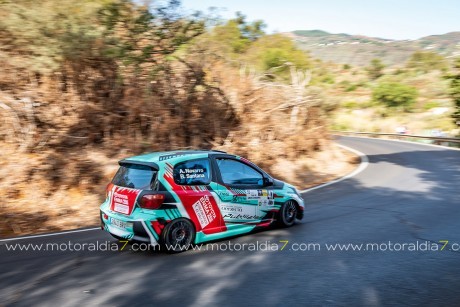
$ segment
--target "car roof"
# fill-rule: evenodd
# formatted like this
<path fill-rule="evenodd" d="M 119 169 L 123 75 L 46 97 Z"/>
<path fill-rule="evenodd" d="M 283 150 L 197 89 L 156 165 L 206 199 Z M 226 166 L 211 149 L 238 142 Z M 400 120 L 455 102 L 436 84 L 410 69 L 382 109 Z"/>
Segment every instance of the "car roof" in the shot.
<path fill-rule="evenodd" d="M 178 159 L 182 159 L 187 156 L 190 156 L 194 158 L 204 158 L 209 156 L 209 154 L 228 154 L 224 152 L 216 150 L 178 150 L 176 151 L 170 151 L 154 152 L 136 156 L 134 156 L 124 159 L 121 161 L 129 163 L 130 161 L 143 162 L 148 162 L 158 164 L 165 162 L 174 162 Z"/>

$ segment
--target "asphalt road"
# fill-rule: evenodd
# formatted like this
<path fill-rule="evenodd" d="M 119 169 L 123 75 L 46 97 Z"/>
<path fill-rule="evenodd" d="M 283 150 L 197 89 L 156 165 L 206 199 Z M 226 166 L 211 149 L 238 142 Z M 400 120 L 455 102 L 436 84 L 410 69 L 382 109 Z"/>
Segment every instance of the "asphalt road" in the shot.
<path fill-rule="evenodd" d="M 129 305 L 193 305 L 245 306 L 249 304 L 265 306 L 292 305 L 357 305 L 375 306 L 400 304 L 413 305 L 460 305 L 460 151 L 398 142 L 347 137 L 340 139 L 340 143 L 365 153 L 369 159 L 369 166 L 356 176 L 335 184 L 303 194 L 306 201 L 305 219 L 292 228 L 271 230 L 231 239 L 231 245 L 226 241 L 218 242 L 222 248 L 245 249 L 241 251 L 200 250 L 171 255 L 154 252 L 131 252 L 128 245 L 123 251 L 6 251 L 6 244 L 52 243 L 77 245 L 114 242 L 108 234 L 98 230 L 0 243 L 0 305 L 38 306 Z M 342 251 L 327 250 L 327 245 L 337 244 L 377 244 L 380 250 Z M 450 241 L 445 247 L 443 240 Z"/>

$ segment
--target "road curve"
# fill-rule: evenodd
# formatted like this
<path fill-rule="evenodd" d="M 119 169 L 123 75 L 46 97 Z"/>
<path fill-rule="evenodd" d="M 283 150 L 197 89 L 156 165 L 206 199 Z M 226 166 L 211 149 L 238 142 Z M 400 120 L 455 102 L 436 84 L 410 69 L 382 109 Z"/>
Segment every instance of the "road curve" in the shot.
<path fill-rule="evenodd" d="M 263 306 L 294 305 L 356 305 L 377 306 L 398 304 L 421 305 L 454 305 L 460 302 L 460 233 L 460 151 L 422 145 L 363 138 L 341 137 L 338 142 L 365 153 L 369 159 L 369 166 L 357 175 L 335 184 L 303 194 L 306 202 L 305 219 L 292 228 L 271 230 L 231 239 L 234 249 L 259 246 L 259 250 L 225 251 L 208 250 L 190 251 L 175 255 L 168 255 L 156 252 L 114 251 L 7 251 L 6 244 L 33 243 L 83 244 L 113 242 L 107 233 L 98 230 L 4 242 L 0 241 L 0 305 L 36 306 L 65 305 L 186 305 L 197 306 L 208 305 L 231 306 L 259 305 Z M 343 251 L 327 250 L 327 244 L 377 244 L 380 250 Z M 280 248 L 286 243 L 285 249 L 276 251 L 273 244 Z M 227 241 L 218 242 L 230 248 Z M 418 250 L 408 250 L 418 245 Z"/>

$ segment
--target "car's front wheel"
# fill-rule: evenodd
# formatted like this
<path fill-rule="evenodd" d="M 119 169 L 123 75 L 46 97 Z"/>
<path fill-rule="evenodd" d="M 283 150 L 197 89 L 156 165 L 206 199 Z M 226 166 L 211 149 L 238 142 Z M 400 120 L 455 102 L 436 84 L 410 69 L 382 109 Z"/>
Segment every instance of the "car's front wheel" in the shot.
<path fill-rule="evenodd" d="M 187 250 L 194 241 L 195 235 L 195 230 L 193 224 L 188 220 L 183 218 L 179 218 L 172 221 L 168 224 L 166 226 L 162 232 L 161 237 L 161 246 L 163 250 L 169 253 L 178 253 Z"/>
<path fill-rule="evenodd" d="M 295 222 L 295 221 L 297 214 L 297 207 L 296 203 L 292 200 L 289 200 L 283 204 L 279 211 L 278 221 L 279 225 L 283 227 L 287 227 L 292 226 Z"/>

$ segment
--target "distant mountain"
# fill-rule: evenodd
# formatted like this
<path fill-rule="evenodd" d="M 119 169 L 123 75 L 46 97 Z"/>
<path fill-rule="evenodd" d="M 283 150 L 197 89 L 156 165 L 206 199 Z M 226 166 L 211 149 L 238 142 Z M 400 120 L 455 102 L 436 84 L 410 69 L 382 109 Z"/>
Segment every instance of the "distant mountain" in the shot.
<path fill-rule="evenodd" d="M 386 65 L 393 65 L 404 64 L 415 51 L 431 51 L 436 52 L 446 57 L 451 57 L 460 56 L 460 32 L 453 32 L 441 35 L 434 35 L 425 37 L 415 40 L 396 40 L 347 34 L 343 33 L 335 34 L 320 30 L 300 30 L 291 32 L 285 34 L 294 39 L 300 48 L 310 51 L 313 57 L 319 58 L 324 61 L 361 66 L 366 66 L 373 58 L 380 58 Z"/>

